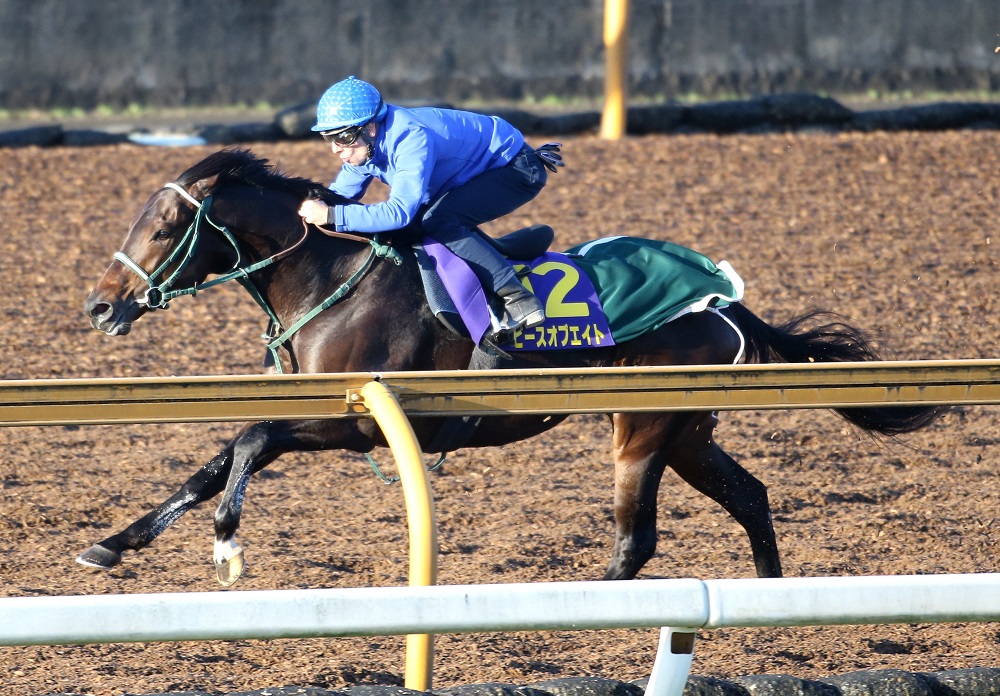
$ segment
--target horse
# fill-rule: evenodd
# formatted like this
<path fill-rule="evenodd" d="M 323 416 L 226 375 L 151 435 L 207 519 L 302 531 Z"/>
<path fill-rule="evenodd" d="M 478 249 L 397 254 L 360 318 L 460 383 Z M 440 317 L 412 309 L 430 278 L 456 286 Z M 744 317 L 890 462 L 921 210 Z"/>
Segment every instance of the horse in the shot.
<path fill-rule="evenodd" d="M 200 291 L 221 280 L 238 279 L 270 316 L 276 338 L 265 358 L 265 371 L 324 373 L 469 369 L 477 344 L 444 325 L 430 310 L 412 250 L 413 229 L 395 231 L 384 239 L 322 233 L 304 224 L 296 210 L 307 196 L 333 203 L 350 204 L 319 183 L 287 175 L 248 149 L 226 148 L 204 158 L 150 197 L 134 219 L 118 252 L 84 303 L 92 327 L 110 336 L 125 336 L 139 318 L 178 297 Z M 614 540 L 604 580 L 633 579 L 656 551 L 657 490 L 666 467 L 724 508 L 746 531 L 758 577 L 780 577 L 782 572 L 766 487 L 720 447 L 712 436 L 719 415 L 711 411 L 620 413 L 610 415 L 614 473 Z M 568 350 L 511 353 L 502 365 L 512 368 L 640 366 L 732 364 L 743 351 L 747 363 L 866 361 L 883 359 L 864 334 L 837 314 L 812 309 L 773 326 L 757 316 L 740 301 L 713 311 L 690 313 L 619 345 Z M 187 511 L 222 493 L 214 518 L 214 560 L 220 583 L 233 584 L 244 568 L 243 552 L 236 539 L 248 478 L 288 451 L 344 450 L 365 454 L 388 444 L 373 419 L 318 419 L 244 423 L 226 446 L 166 500 L 122 530 L 91 546 L 76 561 L 105 570 L 121 564 L 124 551 L 140 551 Z M 942 413 L 940 407 L 888 406 L 834 409 L 840 416 L 874 437 L 893 437 L 928 426 Z M 535 436 L 556 426 L 567 416 L 493 415 L 464 439 L 463 448 L 500 446 Z M 412 426 L 424 452 L 435 453 L 435 439 L 448 424 L 442 417 L 413 418 Z"/>

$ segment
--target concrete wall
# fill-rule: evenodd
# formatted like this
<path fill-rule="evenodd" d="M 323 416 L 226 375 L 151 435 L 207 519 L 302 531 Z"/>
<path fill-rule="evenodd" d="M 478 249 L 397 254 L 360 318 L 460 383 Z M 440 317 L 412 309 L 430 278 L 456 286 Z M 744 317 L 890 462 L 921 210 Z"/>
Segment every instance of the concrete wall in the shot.
<path fill-rule="evenodd" d="M 330 83 L 352 73 L 378 84 L 391 99 L 446 101 L 600 97 L 603 87 L 602 0 L 158 0 L 0 0 L 0 109 L 144 105 L 161 106 L 256 104 L 286 105 L 317 98 Z M 1000 3 L 996 0 L 631 0 L 630 77 L 632 95 L 666 99 L 693 91 L 710 96 L 816 91 L 1000 89 L 1000 58 L 993 50 L 1000 42 Z"/>

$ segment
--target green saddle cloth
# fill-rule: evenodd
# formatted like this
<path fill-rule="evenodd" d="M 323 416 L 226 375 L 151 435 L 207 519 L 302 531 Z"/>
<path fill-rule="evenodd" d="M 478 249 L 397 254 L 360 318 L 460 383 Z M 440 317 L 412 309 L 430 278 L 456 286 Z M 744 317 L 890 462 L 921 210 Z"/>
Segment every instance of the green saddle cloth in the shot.
<path fill-rule="evenodd" d="M 594 286 L 616 343 L 621 343 L 656 329 L 685 314 L 728 305 L 743 299 L 744 282 L 726 261 L 716 264 L 702 254 L 673 243 L 628 237 L 610 237 L 571 248 L 565 252 L 590 279 Z"/>

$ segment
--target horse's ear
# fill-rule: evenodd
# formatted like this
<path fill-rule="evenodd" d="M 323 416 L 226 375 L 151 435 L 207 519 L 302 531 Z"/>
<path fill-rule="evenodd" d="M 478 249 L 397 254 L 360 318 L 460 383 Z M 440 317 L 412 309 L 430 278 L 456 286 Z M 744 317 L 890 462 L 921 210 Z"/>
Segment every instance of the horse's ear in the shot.
<path fill-rule="evenodd" d="M 219 174 L 214 175 L 197 181 L 192 188 L 192 194 L 199 200 L 203 200 L 212 193 L 218 182 Z"/>

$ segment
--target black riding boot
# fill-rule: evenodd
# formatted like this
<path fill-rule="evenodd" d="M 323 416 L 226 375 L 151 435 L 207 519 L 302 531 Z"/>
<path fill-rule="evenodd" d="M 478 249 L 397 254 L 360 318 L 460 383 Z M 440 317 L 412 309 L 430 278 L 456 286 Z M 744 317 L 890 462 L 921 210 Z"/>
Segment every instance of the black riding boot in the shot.
<path fill-rule="evenodd" d="M 514 280 L 503 285 L 497 289 L 498 296 L 503 300 L 505 312 L 513 325 L 511 329 L 519 327 L 530 328 L 537 326 L 544 322 L 545 316 L 544 308 L 540 300 L 532 293 L 527 290 L 521 282 Z"/>

